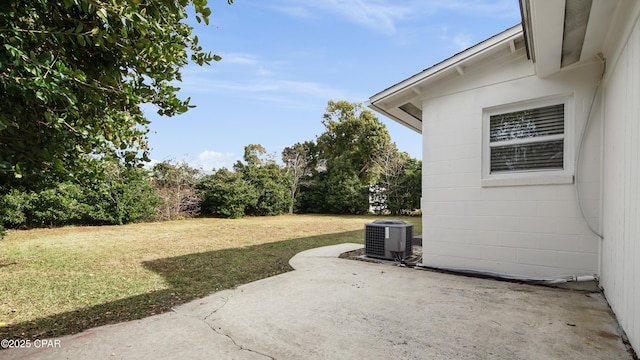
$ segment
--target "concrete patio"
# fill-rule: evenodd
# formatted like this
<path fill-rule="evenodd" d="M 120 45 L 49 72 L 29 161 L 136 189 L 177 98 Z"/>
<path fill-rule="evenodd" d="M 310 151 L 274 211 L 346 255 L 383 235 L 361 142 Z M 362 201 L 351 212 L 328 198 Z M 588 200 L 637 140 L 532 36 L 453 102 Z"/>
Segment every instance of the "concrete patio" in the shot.
<path fill-rule="evenodd" d="M 48 349 L 12 349 L 0 351 L 0 359 L 322 359 L 633 359 L 620 337 L 617 322 L 601 293 L 561 289 L 469 277 L 338 258 L 338 254 L 363 247 L 357 244 L 344 244 L 301 252 L 290 260 L 294 271 L 220 292 L 178 307 L 171 312 L 139 320 L 91 329 L 79 334 L 59 338 L 59 347 Z"/>

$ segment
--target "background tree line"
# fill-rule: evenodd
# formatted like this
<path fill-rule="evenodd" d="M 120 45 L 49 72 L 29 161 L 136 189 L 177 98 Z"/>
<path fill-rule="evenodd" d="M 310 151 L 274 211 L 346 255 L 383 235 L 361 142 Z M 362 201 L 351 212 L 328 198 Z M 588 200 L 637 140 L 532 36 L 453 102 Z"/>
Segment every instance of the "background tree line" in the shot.
<path fill-rule="evenodd" d="M 148 122 L 139 105 L 153 104 L 160 115 L 170 116 L 183 113 L 193 107 L 188 100 L 179 98 L 176 83 L 181 80 L 181 70 L 188 62 L 206 66 L 222 57 L 203 50 L 186 19 L 191 16 L 208 25 L 211 12 L 207 0 L 116 1 L 110 2 L 75 0 L 0 1 L 0 107 L 0 236 L 4 227 L 17 228 L 74 224 L 116 224 L 202 215 L 232 217 L 300 212 L 364 213 L 373 201 L 379 211 L 397 212 L 418 207 L 420 186 L 408 185 L 419 181 L 420 163 L 397 151 L 384 125 L 369 111 L 356 104 L 330 101 L 322 121 L 326 130 L 314 140 L 295 144 L 283 151 L 281 165 L 258 144 L 248 145 L 242 160 L 229 169 L 220 169 L 211 174 L 204 174 L 184 163 L 164 162 L 145 170 L 141 165 L 148 160 Z"/>
<path fill-rule="evenodd" d="M 371 111 L 362 109 L 361 105 L 344 101 L 329 101 L 322 122 L 326 130 L 314 140 L 297 143 L 283 150 L 280 163 L 259 144 L 247 144 L 242 160 L 233 165 L 232 169 L 221 168 L 208 175 L 184 162 L 167 161 L 156 164 L 150 169 L 134 166 L 110 157 L 92 158 L 93 166 L 79 169 L 67 180 L 35 184 L 28 182 L 12 186 L 6 184 L 0 187 L 0 211 L 1 225 L 7 228 L 23 228 L 74 224 L 99 225 L 175 219 L 197 216 L 230 217 L 278 215 L 284 213 L 315 213 L 360 214 L 372 210 L 381 213 L 399 214 L 419 208 L 421 173 L 421 162 L 398 150 L 392 141 L 385 125 L 379 121 Z"/>

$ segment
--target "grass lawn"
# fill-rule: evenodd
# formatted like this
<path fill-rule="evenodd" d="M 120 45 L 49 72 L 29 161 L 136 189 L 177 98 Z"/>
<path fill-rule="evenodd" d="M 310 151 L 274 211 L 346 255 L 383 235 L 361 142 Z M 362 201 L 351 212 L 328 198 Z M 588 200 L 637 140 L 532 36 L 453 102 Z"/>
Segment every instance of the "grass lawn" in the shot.
<path fill-rule="evenodd" d="M 240 219 L 198 219 L 117 226 L 89 227 L 71 227 L 10 232 L 0 243 L 0 338 L 32 339 L 76 333 L 91 327 L 146 317 L 167 311 L 175 305 L 187 302 L 219 290 L 226 289 L 291 270 L 288 260 L 298 252 L 315 247 L 348 242 L 363 243 L 364 224 L 377 218 L 370 216 L 287 215 L 272 217 L 252 217 Z M 414 234 L 421 234 L 420 217 L 401 218 L 414 224 Z"/>

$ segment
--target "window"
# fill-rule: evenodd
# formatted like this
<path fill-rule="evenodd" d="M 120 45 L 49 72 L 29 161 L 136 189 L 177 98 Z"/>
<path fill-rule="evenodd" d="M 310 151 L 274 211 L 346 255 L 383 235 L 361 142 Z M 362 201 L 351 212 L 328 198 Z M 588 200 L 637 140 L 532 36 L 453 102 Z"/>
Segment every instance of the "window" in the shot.
<path fill-rule="evenodd" d="M 566 176 L 561 180 L 550 180 L 548 176 L 568 174 L 567 148 L 565 139 L 567 111 L 567 101 L 556 99 L 551 101 L 539 102 L 533 106 L 507 107 L 485 111 L 484 127 L 485 131 L 485 154 L 483 168 L 483 180 L 488 179 L 510 179 L 537 178 L 538 181 L 523 181 L 509 182 L 499 181 L 495 184 L 483 182 L 484 186 L 499 185 L 518 185 L 552 183 L 568 183 Z"/>
<path fill-rule="evenodd" d="M 564 104 L 560 104 L 543 107 L 499 114 L 490 116 L 490 173 L 509 171 L 563 170 L 564 153 Z"/>

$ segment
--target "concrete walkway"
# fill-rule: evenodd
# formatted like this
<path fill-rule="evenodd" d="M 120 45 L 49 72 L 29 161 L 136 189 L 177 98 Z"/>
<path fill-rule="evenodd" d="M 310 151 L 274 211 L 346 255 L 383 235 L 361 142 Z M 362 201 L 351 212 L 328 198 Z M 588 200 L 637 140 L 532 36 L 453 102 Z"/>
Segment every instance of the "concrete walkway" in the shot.
<path fill-rule="evenodd" d="M 91 329 L 76 335 L 61 337 L 57 349 L 0 350 L 1 359 L 404 359 L 632 359 L 617 333 L 617 323 L 601 294 L 558 289 L 481 279 L 337 258 L 340 253 L 363 247 L 356 244 L 344 244 L 301 252 L 290 260 L 294 271 L 223 291 L 175 308 L 172 312 L 139 320 Z"/>

